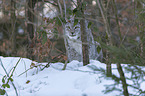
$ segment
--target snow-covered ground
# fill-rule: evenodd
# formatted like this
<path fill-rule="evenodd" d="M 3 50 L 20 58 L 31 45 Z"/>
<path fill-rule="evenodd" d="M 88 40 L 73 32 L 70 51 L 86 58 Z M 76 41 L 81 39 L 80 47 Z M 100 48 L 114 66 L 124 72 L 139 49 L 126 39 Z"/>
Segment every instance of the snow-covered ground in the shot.
<path fill-rule="evenodd" d="M 100 62 L 95 60 L 91 60 L 89 65 L 85 66 L 83 66 L 82 62 L 74 61 L 68 63 L 66 70 L 61 70 L 65 64 L 61 63 L 52 63 L 51 62 L 50 67 L 46 68 L 42 71 L 39 70 L 44 67 L 41 65 L 45 65 L 48 63 L 38 63 L 30 60 L 26 58 L 14 57 L 4 57 L 0 56 L 0 58 L 5 68 L 10 75 L 12 71 L 12 69 L 17 63 L 20 58 L 20 61 L 17 66 L 12 78 L 14 79 L 14 83 L 17 89 L 19 96 L 115 96 L 120 94 L 122 92 L 114 91 L 107 94 L 103 94 L 105 93 L 102 91 L 106 89 L 105 85 L 114 84 L 114 81 L 110 79 L 107 80 L 101 73 L 102 72 L 95 71 L 91 68 L 89 67 L 93 67 L 106 69 L 106 65 Z M 10 88 L 6 88 L 6 93 L 7 91 L 8 96 L 16 96 L 15 91 L 13 87 L 10 82 Z M 1 65 L 0 66 L 0 85 L 2 85 L 2 79 L 4 75 L 6 75 Z M 119 76 L 118 72 L 116 69 L 116 65 L 114 64 L 112 65 L 113 73 L 117 76 Z M 128 87 L 129 89 L 129 93 L 138 94 L 133 88 Z M 145 90 L 145 83 L 143 82 L 142 81 L 141 86 L 142 90 Z M 115 86 L 118 88 L 122 89 L 122 85 L 120 84 Z M 127 80 L 127 83 L 132 84 L 134 84 L 131 80 Z M 132 74 L 129 73 L 124 74 L 128 77 Z M 33 67 L 34 63 L 37 67 L 31 68 L 30 70 L 30 66 Z M 122 65 L 124 69 L 126 65 Z"/>

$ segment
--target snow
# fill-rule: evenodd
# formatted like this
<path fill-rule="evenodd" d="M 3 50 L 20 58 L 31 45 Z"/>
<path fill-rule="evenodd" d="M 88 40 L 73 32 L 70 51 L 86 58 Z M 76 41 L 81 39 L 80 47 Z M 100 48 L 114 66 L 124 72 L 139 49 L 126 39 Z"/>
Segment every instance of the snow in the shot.
<path fill-rule="evenodd" d="M 114 91 L 106 94 L 102 91 L 106 89 L 105 85 L 114 84 L 114 81 L 110 79 L 106 79 L 105 77 L 100 77 L 102 76 L 101 72 L 94 71 L 94 70 L 89 67 L 91 66 L 96 66 L 97 68 L 101 68 L 106 69 L 106 64 L 100 62 L 95 60 L 91 60 L 89 64 L 87 66 L 83 66 L 82 62 L 77 61 L 75 60 L 67 64 L 66 70 L 60 70 L 63 68 L 64 64 L 59 62 L 57 63 L 51 63 L 49 67 L 41 71 L 40 68 L 41 68 L 47 64 L 48 63 L 38 63 L 34 61 L 30 60 L 26 58 L 14 57 L 4 57 L 0 56 L 0 58 L 4 66 L 8 73 L 11 73 L 12 71 L 11 69 L 16 65 L 20 58 L 20 61 L 17 66 L 13 76 L 15 86 L 16 86 L 19 96 L 113 96 L 121 94 L 117 91 Z M 7 91 L 8 96 L 16 96 L 15 91 L 13 87 L 10 82 L 10 88 L 6 88 L 6 93 Z M 116 65 L 112 63 L 113 74 L 119 76 L 118 72 L 116 69 Z M 0 80 L 2 79 L 5 74 L 5 73 L 1 65 L 0 66 Z M 141 82 L 141 88 L 145 90 L 145 82 Z M 129 88 L 129 92 L 134 93 L 136 92 L 133 88 L 127 87 Z M 30 68 L 30 67 L 32 63 L 33 63 L 39 67 Z M 127 83 L 132 84 L 134 83 L 128 80 L 127 79 Z M 120 84 L 116 87 L 120 88 L 123 86 Z M 126 75 L 128 77 L 132 74 L 128 73 Z M 122 64 L 123 68 L 127 65 L 123 64 Z M 0 85 L 2 85 L 2 82 L 0 82 Z M 30 81 L 29 83 L 27 82 Z"/>

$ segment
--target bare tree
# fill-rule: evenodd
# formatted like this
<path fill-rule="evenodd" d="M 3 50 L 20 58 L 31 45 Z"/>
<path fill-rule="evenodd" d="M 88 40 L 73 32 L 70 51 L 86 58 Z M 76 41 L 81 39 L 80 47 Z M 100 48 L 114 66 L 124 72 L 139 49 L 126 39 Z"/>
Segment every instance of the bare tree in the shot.
<path fill-rule="evenodd" d="M 34 9 L 36 2 L 36 0 L 27 0 L 28 7 L 27 10 L 27 17 L 28 21 L 27 26 L 27 31 L 29 35 L 28 40 L 28 44 L 29 42 L 28 47 L 28 58 L 29 56 L 32 60 L 33 59 L 32 52 L 33 54 L 33 49 L 34 45 L 33 45 L 34 31 L 34 23 L 33 25 L 34 21 Z"/>
<path fill-rule="evenodd" d="M 111 34 L 110 25 L 109 25 L 107 17 L 105 13 L 103 5 L 100 0 L 97 0 L 97 3 L 101 13 L 104 23 L 106 34 L 107 38 L 108 36 L 107 44 L 108 46 L 112 45 L 112 38 Z M 107 68 L 106 67 L 108 76 L 112 74 L 111 67 L 111 63 L 107 61 L 110 61 L 108 60 L 109 58 L 109 53 L 107 50 L 106 54 Z"/>
<path fill-rule="evenodd" d="M 16 48 L 16 29 L 15 31 L 16 27 L 16 16 L 15 11 L 16 7 L 15 9 L 16 5 L 15 7 L 15 1 L 13 0 L 11 0 L 11 41 L 12 47 L 11 45 L 12 49 L 12 52 L 14 52 Z"/>
<path fill-rule="evenodd" d="M 121 64 L 119 64 L 118 62 L 117 67 L 120 77 L 122 84 L 123 88 L 123 92 L 124 96 L 129 96 L 128 90 L 127 86 L 128 86 L 126 82 L 126 79 L 124 73 L 122 69 Z"/>

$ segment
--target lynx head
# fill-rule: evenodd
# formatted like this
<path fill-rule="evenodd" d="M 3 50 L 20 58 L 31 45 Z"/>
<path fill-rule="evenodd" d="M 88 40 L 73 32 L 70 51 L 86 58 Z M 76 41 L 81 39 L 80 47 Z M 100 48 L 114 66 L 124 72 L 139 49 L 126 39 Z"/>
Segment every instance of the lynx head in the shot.
<path fill-rule="evenodd" d="M 80 39 L 80 26 L 79 22 L 76 24 L 74 24 L 74 19 L 69 19 L 71 20 L 67 20 L 67 22 L 65 26 L 65 33 L 69 38 L 70 39 Z"/>

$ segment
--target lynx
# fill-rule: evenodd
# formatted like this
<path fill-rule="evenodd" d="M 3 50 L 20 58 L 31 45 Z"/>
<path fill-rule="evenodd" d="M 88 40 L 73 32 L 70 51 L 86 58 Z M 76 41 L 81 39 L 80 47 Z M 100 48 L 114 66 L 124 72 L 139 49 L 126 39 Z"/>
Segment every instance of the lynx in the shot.
<path fill-rule="evenodd" d="M 82 49 L 81 34 L 81 30 L 79 21 L 78 24 L 74 26 L 74 20 L 73 18 L 71 19 L 66 23 L 64 31 L 65 31 L 66 40 L 67 42 L 68 58 L 69 61 L 75 60 L 82 61 Z M 98 48 L 96 47 L 100 44 L 97 42 L 95 42 L 91 31 L 87 26 L 88 24 L 87 20 L 85 20 L 86 29 L 87 33 L 87 40 L 89 44 L 89 58 L 92 59 L 97 59 L 102 58 L 102 50 L 99 54 L 96 49 Z"/>

